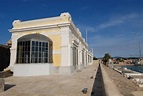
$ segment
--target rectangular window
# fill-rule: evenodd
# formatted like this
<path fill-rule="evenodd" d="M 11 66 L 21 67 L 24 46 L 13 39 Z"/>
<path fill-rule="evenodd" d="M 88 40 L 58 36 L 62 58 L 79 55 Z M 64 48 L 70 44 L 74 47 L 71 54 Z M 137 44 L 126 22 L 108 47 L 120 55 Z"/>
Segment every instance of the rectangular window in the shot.
<path fill-rule="evenodd" d="M 17 48 L 17 63 L 30 63 L 30 47 L 27 45 L 30 44 L 30 41 L 20 41 L 19 43 L 18 41 Z"/>
<path fill-rule="evenodd" d="M 73 65 L 75 70 L 78 64 L 78 48 L 75 46 L 73 46 Z"/>

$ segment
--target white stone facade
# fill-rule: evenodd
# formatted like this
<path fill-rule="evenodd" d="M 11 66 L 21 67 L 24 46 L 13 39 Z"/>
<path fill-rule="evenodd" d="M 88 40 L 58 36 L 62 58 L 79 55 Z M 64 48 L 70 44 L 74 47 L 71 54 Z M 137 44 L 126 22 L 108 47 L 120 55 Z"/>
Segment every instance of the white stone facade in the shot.
<path fill-rule="evenodd" d="M 26 21 L 15 20 L 13 23 L 13 28 L 9 30 L 12 34 L 11 38 L 12 42 L 11 53 L 10 68 L 14 71 L 14 75 L 17 76 L 28 76 L 43 75 L 47 75 L 55 73 L 60 74 L 70 74 L 79 69 L 81 69 L 93 63 L 93 59 L 92 61 L 93 56 L 92 52 L 88 50 L 88 44 L 84 41 L 86 40 L 82 37 L 81 33 L 77 27 L 76 29 L 76 27 L 72 21 L 71 17 L 69 13 L 62 13 L 60 16 L 56 17 L 41 19 L 36 20 Z M 37 34 L 45 36 L 48 38 L 50 38 L 53 43 L 52 48 L 53 46 L 52 55 L 52 62 L 47 62 L 43 64 L 39 63 L 18 63 L 17 58 L 18 58 L 17 55 L 18 50 L 17 49 L 18 40 L 24 36 L 28 35 L 30 34 Z M 30 55 L 29 58 L 31 56 L 31 52 L 30 51 Z"/>

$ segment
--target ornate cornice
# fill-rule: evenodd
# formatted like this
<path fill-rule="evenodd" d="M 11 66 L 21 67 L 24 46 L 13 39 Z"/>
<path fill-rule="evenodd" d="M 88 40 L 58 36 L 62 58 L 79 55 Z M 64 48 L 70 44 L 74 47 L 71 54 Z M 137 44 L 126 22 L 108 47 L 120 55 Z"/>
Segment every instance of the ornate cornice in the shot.
<path fill-rule="evenodd" d="M 38 30 L 45 29 L 56 28 L 60 27 L 58 28 L 62 27 L 71 25 L 69 24 L 71 23 L 62 23 L 60 24 L 54 24 L 42 26 L 30 27 L 21 28 L 13 29 L 9 29 L 9 32 L 13 33 L 16 32 L 21 32 L 34 30 Z"/>

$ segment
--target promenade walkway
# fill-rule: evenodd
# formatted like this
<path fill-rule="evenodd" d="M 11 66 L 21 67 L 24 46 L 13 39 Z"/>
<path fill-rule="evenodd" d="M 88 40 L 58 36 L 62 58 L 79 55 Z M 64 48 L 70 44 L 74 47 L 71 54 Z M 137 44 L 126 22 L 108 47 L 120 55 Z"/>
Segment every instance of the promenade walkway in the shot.
<path fill-rule="evenodd" d="M 93 92 L 94 90 L 94 95 L 93 96 L 96 94 L 94 88 L 99 89 L 93 84 L 95 84 L 94 80 L 95 80 L 96 73 L 98 69 L 98 65 L 100 64 L 93 63 L 95 64 L 91 65 L 84 69 L 80 71 L 74 73 L 69 76 L 67 75 L 53 75 L 45 76 L 21 77 L 15 77 L 13 76 L 5 78 L 5 91 L 2 93 L 0 93 L 0 96 L 91 96 L 91 94 L 91 93 L 93 94 L 92 90 Z M 88 90 L 86 94 L 85 95 L 82 91 L 83 88 L 88 88 Z M 92 78 L 90 77 L 95 76 Z M 100 84 L 99 82 L 98 84 Z"/>

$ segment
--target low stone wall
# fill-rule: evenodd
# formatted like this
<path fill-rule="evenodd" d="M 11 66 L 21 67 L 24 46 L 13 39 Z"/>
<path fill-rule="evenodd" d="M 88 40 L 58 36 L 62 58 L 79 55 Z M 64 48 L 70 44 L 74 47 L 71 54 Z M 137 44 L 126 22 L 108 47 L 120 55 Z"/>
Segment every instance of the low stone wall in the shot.
<path fill-rule="evenodd" d="M 4 91 L 4 87 L 5 81 L 4 80 L 4 76 L 3 72 L 0 72 L 0 93 Z"/>
<path fill-rule="evenodd" d="M 105 92 L 105 95 L 108 96 L 123 96 L 119 91 L 115 84 L 114 83 L 110 78 L 107 73 L 103 67 L 105 65 L 100 64 L 101 68 L 102 75 L 103 79 L 103 83 L 105 90 L 104 88 Z"/>

